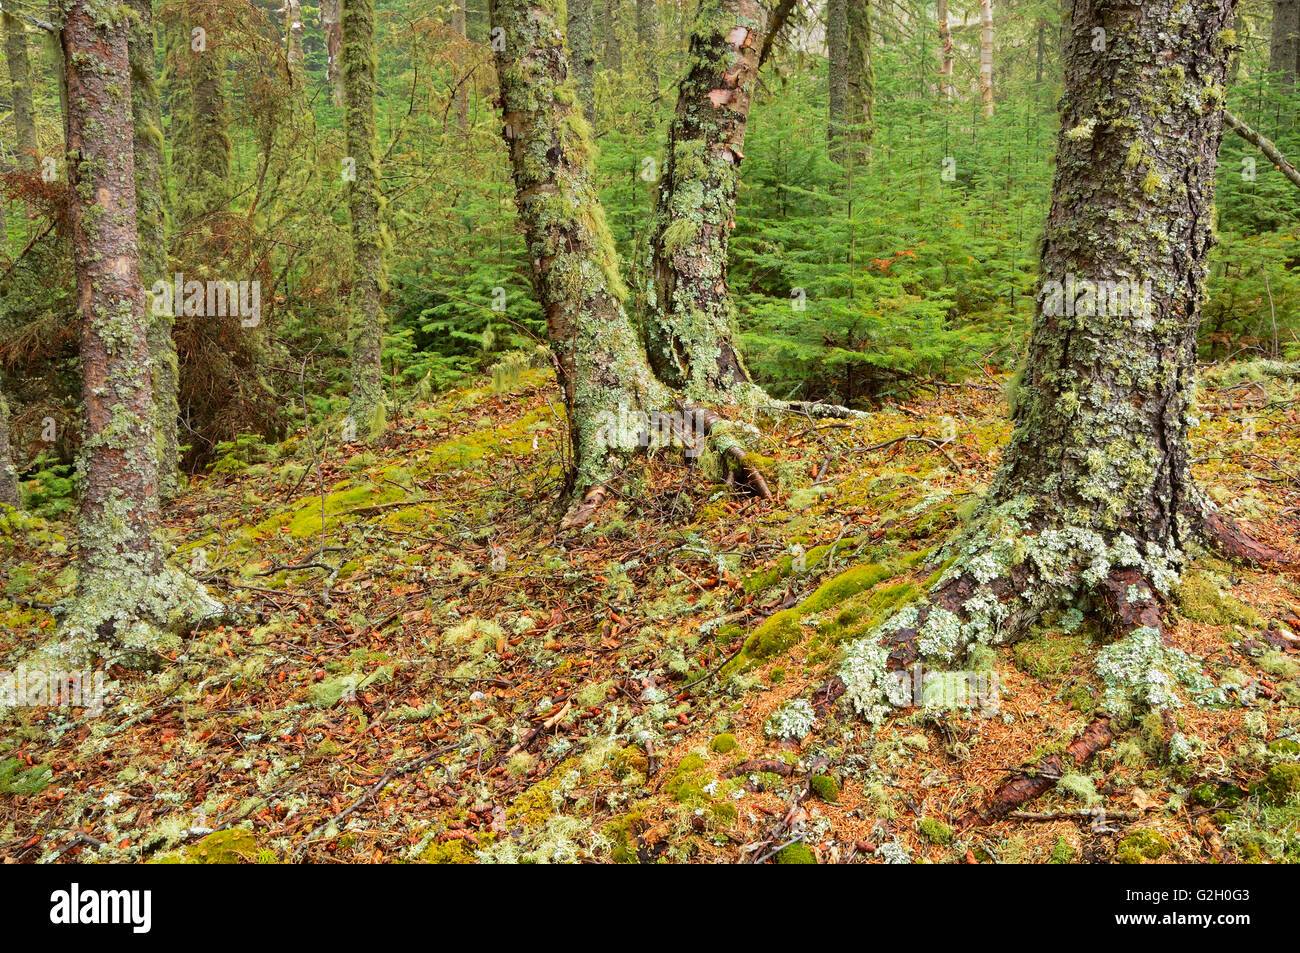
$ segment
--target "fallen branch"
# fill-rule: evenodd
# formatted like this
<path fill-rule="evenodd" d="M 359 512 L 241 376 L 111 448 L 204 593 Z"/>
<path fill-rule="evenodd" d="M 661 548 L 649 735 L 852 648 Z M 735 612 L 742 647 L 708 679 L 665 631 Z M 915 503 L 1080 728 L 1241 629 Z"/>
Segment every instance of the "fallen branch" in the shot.
<path fill-rule="evenodd" d="M 1269 159 L 1280 172 L 1296 186 L 1300 188 L 1300 173 L 1273 143 L 1225 108 L 1223 112 L 1225 123 L 1242 138 L 1256 147 Z"/>

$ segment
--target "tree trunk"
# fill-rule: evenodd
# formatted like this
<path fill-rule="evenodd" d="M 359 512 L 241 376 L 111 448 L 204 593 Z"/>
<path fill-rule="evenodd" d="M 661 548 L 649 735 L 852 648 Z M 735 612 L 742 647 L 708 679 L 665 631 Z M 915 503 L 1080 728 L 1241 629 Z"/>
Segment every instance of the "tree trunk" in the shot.
<path fill-rule="evenodd" d="M 987 118 L 991 117 L 994 112 L 993 65 L 994 43 L 992 0 L 980 0 L 979 5 L 981 26 L 980 35 L 979 86 L 983 115 Z"/>
<path fill-rule="evenodd" d="M 374 41 L 374 0 L 343 0 L 343 56 L 342 65 L 346 107 L 346 141 L 355 174 L 349 194 L 353 264 L 353 280 L 349 311 L 349 341 L 352 365 L 349 415 L 357 434 L 367 441 L 377 438 L 385 428 L 385 406 L 382 370 L 383 319 L 382 298 L 385 281 L 383 232 L 374 112 L 376 91 Z"/>
<path fill-rule="evenodd" d="M 15 145 L 20 168 L 35 168 L 39 161 L 38 146 L 34 113 L 32 77 L 24 25 L 18 17 L 5 12 L 2 16 L 5 33 L 5 52 L 11 84 L 13 116 L 16 136 Z"/>
<path fill-rule="evenodd" d="M 701 7 L 690 43 L 687 74 L 681 84 L 676 113 L 669 130 L 664 169 L 660 180 L 655 219 L 651 227 L 651 280 L 644 323 L 650 361 L 660 379 L 672 387 L 684 388 L 691 400 L 737 402 L 756 395 L 735 343 L 735 318 L 726 283 L 729 233 L 734 226 L 735 200 L 751 95 L 755 84 L 767 18 L 758 0 L 707 0 Z"/>
<path fill-rule="evenodd" d="M 595 69 L 593 0 L 568 0 L 566 34 L 574 84 L 583 113 L 589 124 L 594 124 L 594 73 Z"/>
<path fill-rule="evenodd" d="M 844 161 L 846 134 L 845 126 L 848 104 L 848 56 L 849 34 L 847 7 L 849 0 L 827 0 L 827 14 L 826 41 L 828 61 L 828 138 L 832 156 L 836 161 Z"/>
<path fill-rule="evenodd" d="M 1272 4 L 1272 21 L 1270 35 L 1270 70 L 1279 74 L 1284 87 L 1289 89 L 1295 86 L 1300 56 L 1300 0 L 1275 0 Z"/>
<path fill-rule="evenodd" d="M 871 0 L 848 0 L 847 14 L 849 39 L 847 63 L 848 120 L 851 124 L 849 137 L 852 144 L 860 146 L 863 156 L 869 156 L 871 143 L 874 136 L 874 108 L 875 80 L 871 49 L 873 36 Z"/>
<path fill-rule="evenodd" d="M 135 17 L 128 43 L 131 77 L 131 94 L 137 225 L 140 250 L 140 270 L 145 288 L 152 288 L 158 280 L 167 280 L 168 262 L 163 145 L 158 91 L 155 79 L 155 40 L 152 0 L 128 0 Z M 169 500 L 177 493 L 178 445 L 178 361 L 172 333 L 174 318 L 169 307 L 149 308 L 147 339 L 153 368 L 155 429 L 158 457 L 158 491 L 161 501 Z"/>
<path fill-rule="evenodd" d="M 340 69 L 342 45 L 341 18 L 342 0 L 322 0 L 320 11 L 321 25 L 325 40 L 327 63 L 327 82 L 330 88 L 332 101 L 336 108 L 343 107 L 343 94 Z"/>
<path fill-rule="evenodd" d="M 603 68 L 616 73 L 622 70 L 621 18 L 622 8 L 620 0 L 605 0 L 603 20 L 604 59 Z"/>
<path fill-rule="evenodd" d="M 510 152 L 518 209 L 533 270 L 534 289 L 544 315 L 569 418 L 573 456 L 569 483 L 580 494 L 607 483 L 621 459 L 641 448 L 637 427 L 611 426 L 611 421 L 641 412 L 668 409 L 668 394 L 655 379 L 622 303 L 625 295 L 616 253 L 593 179 L 594 150 L 586 123 L 575 108 L 567 61 L 551 0 L 489 0 L 492 27 L 503 30 L 504 48 L 496 51 L 505 138 Z"/>
<path fill-rule="evenodd" d="M 940 87 L 945 101 L 952 101 L 955 96 L 955 90 L 953 86 L 953 75 L 954 59 L 952 35 L 949 20 L 948 0 L 938 0 L 938 7 L 937 11 L 940 42 Z"/>
<path fill-rule="evenodd" d="M 216 609 L 199 587 L 167 567 L 154 533 L 158 507 L 157 460 L 153 429 L 153 391 L 136 228 L 135 176 L 130 111 L 128 35 L 131 20 L 124 6 L 104 10 L 86 0 L 69 3 L 61 36 L 67 66 L 69 203 L 81 328 L 83 431 L 80 460 L 79 557 L 76 606 L 65 625 L 65 646 L 76 655 L 94 654 L 112 647 L 138 658 L 172 646 L 159 640 L 160 629 L 173 628 Z"/>
<path fill-rule="evenodd" d="M 230 120 L 225 77 L 228 39 L 209 21 L 193 22 L 183 17 L 167 25 L 175 44 L 173 63 L 179 87 L 178 106 L 173 112 L 174 143 L 172 151 L 173 162 L 177 175 L 177 225 L 192 234 L 205 234 L 201 241 L 208 245 L 207 258 L 219 257 L 223 235 L 213 236 L 218 220 L 228 215 L 232 148 L 229 133 Z"/>
<path fill-rule="evenodd" d="M 10 415 L 8 406 L 2 391 L 0 391 L 0 504 L 5 504 L 17 508 L 19 503 L 17 471 L 13 463 L 10 441 L 9 424 Z"/>
<path fill-rule="evenodd" d="M 300 83 L 304 61 L 303 44 L 304 27 L 300 0 L 284 0 L 282 11 L 285 15 L 286 27 L 286 58 L 292 82 L 296 86 Z"/>
<path fill-rule="evenodd" d="M 469 81 L 461 76 L 456 76 L 457 86 L 454 93 L 454 107 L 457 128 L 463 133 L 469 128 Z M 466 0 L 454 0 L 451 17 L 451 27 L 463 40 L 467 39 L 466 28 Z"/>
<path fill-rule="evenodd" d="M 642 62 L 652 89 L 657 93 L 659 86 L 659 75 L 657 67 L 657 60 L 659 55 L 660 33 L 659 17 L 654 0 L 636 0 L 636 23 Z"/>
<path fill-rule="evenodd" d="M 1222 106 L 1229 53 L 1223 34 L 1234 0 L 1207 0 L 1190 7 L 1181 0 L 1076 0 L 1064 50 L 1065 87 L 1052 202 L 1043 246 L 1037 311 L 1022 375 L 1012 387 L 1013 434 L 1001 467 L 969 528 L 940 553 L 952 563 L 925 600 L 891 619 L 849 654 L 854 660 L 841 672 L 862 711 L 881 701 L 879 671 L 959 659 L 973 644 L 1015 640 L 1042 612 L 1087 599 L 1126 640 L 1133 654 L 1132 695 L 1106 700 L 1118 706 L 1150 703 L 1148 664 L 1161 650 L 1162 603 L 1195 545 L 1212 540 L 1233 555 L 1263 551 L 1214 511 L 1192 481 L 1188 436 L 1196 372 L 1196 339 L 1213 235 L 1214 174 L 1223 130 Z M 1093 49 L 1095 29 L 1105 24 L 1106 49 Z"/>

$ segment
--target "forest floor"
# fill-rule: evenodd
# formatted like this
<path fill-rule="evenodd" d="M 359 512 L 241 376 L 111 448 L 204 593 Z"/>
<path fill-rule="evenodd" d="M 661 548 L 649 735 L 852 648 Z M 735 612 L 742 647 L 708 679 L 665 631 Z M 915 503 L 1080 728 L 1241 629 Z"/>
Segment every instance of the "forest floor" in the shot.
<path fill-rule="evenodd" d="M 1003 379 L 990 376 L 847 423 L 780 417 L 762 440 L 775 501 L 737 496 L 711 466 L 662 452 L 584 530 L 560 531 L 555 504 L 563 431 L 550 372 L 526 369 L 407 408 L 378 447 L 313 445 L 302 432 L 279 444 L 242 441 L 166 510 L 169 544 L 237 615 L 190 637 L 157 673 L 110 669 L 103 709 L 0 708 L 0 854 L 5 862 L 180 861 L 384 861 L 1175 862 L 1300 861 L 1300 584 L 1296 578 L 1205 559 L 1184 576 L 1170 611 L 1170 638 L 1225 690 L 1226 704 L 1184 706 L 1118 726 L 1116 741 L 1031 804 L 996 824 L 955 829 L 1010 773 L 1059 751 L 1087 725 L 1101 697 L 1091 662 L 1105 639 L 1091 619 L 1050 620 L 1029 639 L 995 650 L 986 673 L 998 688 L 973 707 L 903 707 L 875 728 L 840 711 L 799 726 L 800 704 L 837 670 L 840 648 L 920 590 L 936 569 L 925 558 L 958 528 L 988 480 L 1008 431 Z M 1288 549 L 1300 534 L 1300 385 L 1226 368 L 1202 393 L 1197 473 L 1213 497 L 1261 538 Z M 50 609 L 71 595 L 75 535 L 69 522 L 26 516 L 1 524 L 0 669 L 11 670 L 58 629 Z"/>

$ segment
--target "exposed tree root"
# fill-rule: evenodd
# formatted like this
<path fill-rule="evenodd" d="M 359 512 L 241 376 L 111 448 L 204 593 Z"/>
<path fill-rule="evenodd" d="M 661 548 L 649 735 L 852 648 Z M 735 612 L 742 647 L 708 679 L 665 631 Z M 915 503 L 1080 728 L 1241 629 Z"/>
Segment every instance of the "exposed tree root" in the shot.
<path fill-rule="evenodd" d="M 683 405 L 683 411 L 696 416 L 704 435 L 710 437 L 715 449 L 730 460 L 743 481 L 763 500 L 772 500 L 772 493 L 762 473 L 751 460 L 749 452 L 736 433 L 732 422 L 711 410 L 691 405 Z M 724 434 L 720 425 L 727 425 Z"/>
<path fill-rule="evenodd" d="M 1208 543 L 1225 557 L 1276 571 L 1295 571 L 1300 565 L 1294 557 L 1255 539 L 1241 529 L 1235 521 L 1216 511 L 1210 513 L 1203 519 L 1202 530 Z"/>
<path fill-rule="evenodd" d="M 1031 772 L 1019 772 L 1006 780 L 998 787 L 983 809 L 971 812 L 958 819 L 954 827 L 959 831 L 996 822 L 1054 787 L 1067 767 L 1082 765 L 1095 754 L 1109 745 L 1114 738 L 1109 716 L 1103 715 L 1097 718 L 1061 753 L 1044 758 Z"/>
<path fill-rule="evenodd" d="M 569 529 L 586 525 L 594 516 L 609 494 L 609 486 L 606 482 L 589 488 L 581 499 L 570 508 L 563 518 L 560 525 L 561 529 Z"/>

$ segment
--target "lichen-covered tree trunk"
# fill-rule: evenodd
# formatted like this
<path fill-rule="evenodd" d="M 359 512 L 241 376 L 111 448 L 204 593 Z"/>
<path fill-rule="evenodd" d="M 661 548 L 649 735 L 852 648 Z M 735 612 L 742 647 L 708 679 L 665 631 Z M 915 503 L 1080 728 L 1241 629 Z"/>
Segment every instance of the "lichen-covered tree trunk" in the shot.
<path fill-rule="evenodd" d="M 871 1 L 867 0 L 848 0 L 847 9 L 848 28 L 847 81 L 848 89 L 847 120 L 850 124 L 849 135 L 850 143 L 856 147 L 863 157 L 869 156 L 871 142 L 874 136 L 874 112 L 875 80 L 871 49 L 873 38 Z"/>
<path fill-rule="evenodd" d="M 33 100 L 32 77 L 25 30 L 21 19 L 5 11 L 2 16 L 5 33 L 5 52 L 11 84 L 12 108 L 16 139 L 15 146 L 19 166 L 23 168 L 34 168 L 38 161 L 38 147 Z"/>
<path fill-rule="evenodd" d="M 848 87 L 848 56 L 849 34 L 847 6 L 850 0 L 828 0 L 826 7 L 826 41 L 828 64 L 828 139 L 833 157 L 838 161 L 843 160 L 846 137 L 845 125 L 847 117 L 849 92 Z"/>
<path fill-rule="evenodd" d="M 152 0 L 128 0 L 135 19 L 128 42 L 131 73 L 131 95 L 136 196 L 137 227 L 140 250 L 140 268 L 143 286 L 150 289 L 158 280 L 167 280 L 168 262 L 163 144 L 158 90 L 155 80 L 155 39 Z M 158 456 L 158 492 L 162 502 L 171 499 L 177 491 L 178 448 L 178 361 L 172 333 L 174 318 L 170 308 L 149 308 L 147 339 L 153 368 L 156 443 Z"/>
<path fill-rule="evenodd" d="M 703 0 L 689 44 L 687 74 L 681 84 L 675 116 L 670 126 L 665 159 L 650 236 L 651 271 L 643 326 L 651 364 L 660 378 L 698 402 L 738 403 L 759 395 L 741 359 L 736 341 L 734 310 L 726 284 L 729 234 L 734 225 L 735 200 L 750 102 L 756 80 L 768 15 L 758 0 Z"/>
<path fill-rule="evenodd" d="M 572 78 L 583 113 L 589 124 L 594 123 L 594 75 L 595 69 L 594 24 L 594 13 L 593 0 L 570 0 L 567 4 L 566 37 Z"/>
<path fill-rule="evenodd" d="M 230 40 L 210 20 L 192 21 L 186 16 L 173 16 L 166 25 L 173 47 L 170 66 L 177 86 L 172 115 L 173 141 L 172 160 L 177 175 L 176 224 L 214 252 L 213 230 L 219 231 L 216 220 L 228 213 L 232 147 L 229 132 L 230 121 L 225 72 Z"/>
<path fill-rule="evenodd" d="M 295 86 L 300 82 L 304 61 L 303 41 L 304 29 L 300 0 L 284 0 L 283 10 L 286 22 L 286 61 Z"/>
<path fill-rule="evenodd" d="M 382 370 L 383 319 L 382 298 L 385 282 L 384 245 L 375 125 L 376 65 L 374 47 L 374 0 L 343 0 L 343 77 L 346 107 L 346 142 L 355 175 L 348 188 L 353 262 L 352 289 L 349 304 L 349 342 L 351 357 L 351 381 L 349 415 L 358 435 L 368 440 L 378 437 L 384 429 L 386 417 Z"/>
<path fill-rule="evenodd" d="M 343 106 L 343 95 L 340 65 L 342 45 L 341 20 L 341 10 L 342 0 L 322 0 L 320 11 L 321 25 L 325 40 L 327 71 L 327 82 L 330 88 L 332 101 L 337 108 Z"/>
<path fill-rule="evenodd" d="M 19 506 L 18 483 L 18 475 L 14 465 L 10 440 L 9 424 L 10 414 L 7 402 L 2 391 L 0 391 L 0 503 L 15 507 Z"/>
<path fill-rule="evenodd" d="M 622 70 L 622 53 L 621 30 L 622 6 L 620 0 L 604 0 L 604 8 L 602 20 L 604 53 L 603 58 L 603 68 L 616 73 Z"/>
<path fill-rule="evenodd" d="M 657 91 L 659 86 L 659 74 L 657 66 L 660 40 L 660 25 L 659 16 L 654 0 L 636 0 L 635 12 L 638 44 L 643 65 L 653 90 Z"/>
<path fill-rule="evenodd" d="M 1149 666 L 1161 663 L 1162 600 L 1195 548 L 1213 535 L 1231 546 L 1243 538 L 1210 510 L 1192 479 L 1188 438 L 1196 373 L 1196 340 L 1213 231 L 1214 184 L 1230 38 L 1225 30 L 1234 0 L 1146 0 L 1075 0 L 1064 49 L 1065 85 L 1052 200 L 1042 252 L 1038 306 L 1024 369 L 1012 392 L 1014 431 L 998 474 L 967 530 L 942 552 L 949 567 L 924 602 L 902 611 L 851 653 L 843 675 L 860 710 L 871 709 L 883 669 L 953 662 L 977 644 L 1017 639 L 1042 612 L 1067 605 L 1092 605 L 1126 638 L 1111 658 L 1132 666 L 1134 702 L 1141 702 Z M 1104 51 L 1093 43 L 1102 24 L 1107 38 Z"/>
<path fill-rule="evenodd" d="M 1275 0 L 1272 4 L 1272 20 L 1270 32 L 1270 68 L 1281 76 L 1282 84 L 1289 89 L 1295 85 L 1300 58 L 1300 0 Z"/>
<path fill-rule="evenodd" d="M 577 105 L 555 7 L 550 0 L 490 0 L 492 28 L 503 30 L 503 47 L 495 52 L 504 127 L 516 190 L 516 201 L 532 267 L 535 292 L 543 312 L 568 412 L 574 458 L 569 481 L 574 492 L 581 494 L 608 481 L 623 458 L 642 447 L 638 427 L 621 425 L 641 413 L 671 410 L 670 396 L 653 375 L 623 303 L 625 293 L 616 252 L 593 179 L 593 149 L 588 126 Z"/>
<path fill-rule="evenodd" d="M 76 607 L 65 624 L 64 649 L 79 656 L 119 648 L 132 656 L 152 654 L 167 646 L 158 639 L 161 632 L 210 613 L 216 608 L 197 585 L 167 567 L 154 533 L 158 509 L 157 458 L 154 437 L 153 387 L 137 236 L 135 178 L 130 106 L 128 40 L 131 18 L 126 7 L 75 1 L 67 5 L 61 36 L 67 72 L 69 204 L 81 329 L 83 435 L 78 466 L 80 476 L 79 553 Z"/>

